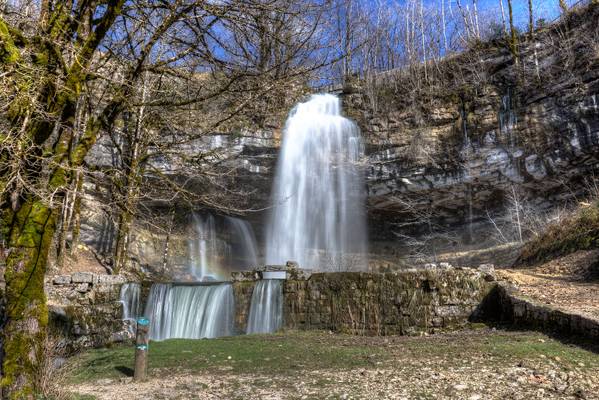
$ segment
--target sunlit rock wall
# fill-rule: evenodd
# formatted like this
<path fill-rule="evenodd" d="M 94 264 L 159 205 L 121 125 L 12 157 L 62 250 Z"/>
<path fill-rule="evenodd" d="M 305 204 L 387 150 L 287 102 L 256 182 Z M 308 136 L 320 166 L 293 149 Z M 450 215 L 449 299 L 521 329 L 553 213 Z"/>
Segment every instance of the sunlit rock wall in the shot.
<path fill-rule="evenodd" d="M 349 87 L 343 97 L 347 111 L 361 126 L 368 147 L 368 195 L 373 239 L 394 237 L 388 232 L 423 228 L 428 217 L 445 226 L 465 225 L 505 210 L 513 186 L 520 200 L 532 208 L 544 210 L 582 194 L 587 179 L 597 175 L 599 166 L 599 53 L 597 47 L 599 6 L 595 5 L 553 27 L 537 33 L 534 41 L 524 41 L 520 49 L 520 61 L 516 65 L 507 47 L 496 43 L 482 45 L 480 49 L 453 57 L 440 65 L 447 72 L 439 81 L 431 83 L 432 90 L 404 91 L 410 78 L 405 71 L 394 71 L 379 76 L 379 86 L 374 89 L 361 82 Z M 412 219 L 418 214 L 422 224 L 399 228 L 396 224 Z"/>

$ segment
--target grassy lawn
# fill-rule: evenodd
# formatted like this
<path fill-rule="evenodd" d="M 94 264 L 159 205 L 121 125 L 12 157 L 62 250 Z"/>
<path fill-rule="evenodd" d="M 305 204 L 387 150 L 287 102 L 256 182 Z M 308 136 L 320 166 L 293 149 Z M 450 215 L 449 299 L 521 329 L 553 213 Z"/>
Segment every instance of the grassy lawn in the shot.
<path fill-rule="evenodd" d="M 374 347 L 366 343 L 349 344 L 342 340 L 337 342 L 338 334 L 332 337 L 328 334 L 309 332 L 289 332 L 275 335 L 256 335 L 204 340 L 195 340 L 173 339 L 160 342 L 151 342 L 149 353 L 149 375 L 154 372 L 165 373 L 198 372 L 217 369 L 231 373 L 242 373 L 246 372 L 287 374 L 306 369 L 351 369 L 356 367 L 373 365 L 374 360 L 385 360 L 390 356 L 381 348 Z M 117 378 L 132 374 L 134 355 L 134 346 L 90 350 L 76 357 L 71 361 L 72 382 L 80 382 L 103 378 Z"/>
<path fill-rule="evenodd" d="M 149 382 L 133 385 L 140 396 L 131 398 L 173 398 L 238 399 L 257 399 L 267 397 L 302 399 L 375 398 L 397 398 L 399 393 L 409 399 L 482 398 L 562 398 L 579 393 L 596 393 L 599 388 L 599 354 L 596 349 L 563 343 L 540 333 L 491 330 L 487 328 L 421 337 L 362 337 L 316 332 L 285 332 L 274 335 L 243 336 L 208 340 L 172 340 L 150 343 Z M 102 399 L 117 399 L 129 393 L 134 354 L 133 346 L 88 350 L 69 360 L 67 382 L 78 391 Z M 87 400 L 95 397 L 75 397 L 80 400 Z M 117 391 L 109 395 L 104 391 Z"/>

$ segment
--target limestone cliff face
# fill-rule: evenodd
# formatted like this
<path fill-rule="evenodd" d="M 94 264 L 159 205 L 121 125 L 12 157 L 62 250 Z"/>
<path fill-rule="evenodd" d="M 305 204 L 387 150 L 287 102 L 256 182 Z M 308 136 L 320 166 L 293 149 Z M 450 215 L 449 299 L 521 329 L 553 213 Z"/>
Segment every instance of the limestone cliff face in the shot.
<path fill-rule="evenodd" d="M 359 82 L 341 92 L 345 113 L 360 125 L 365 142 L 367 186 L 371 239 L 385 241 L 395 238 L 395 232 L 417 234 L 425 230 L 429 219 L 439 225 L 458 229 L 486 220 L 488 215 L 501 213 L 511 192 L 516 188 L 520 197 L 533 207 L 544 209 L 577 195 L 583 190 L 585 179 L 599 173 L 599 43 L 599 7 L 591 6 L 581 15 L 574 15 L 566 21 L 537 33 L 534 40 L 527 40 L 522 43 L 517 64 L 504 43 L 493 43 L 441 62 L 439 69 L 446 68 L 442 80 L 426 90 L 405 91 L 405 71 L 390 72 L 381 76 L 375 90 Z M 280 139 L 280 128 L 234 135 L 210 135 L 180 147 L 180 155 L 192 155 L 211 150 L 219 168 L 231 171 L 223 185 L 241 193 L 236 204 L 239 209 L 262 209 L 268 207 Z M 185 178 L 186 166 L 184 156 L 155 161 L 167 173 Z M 90 164 L 110 166 L 110 146 L 100 141 L 89 160 Z M 267 211 L 248 214 L 260 236 Z M 94 241 L 93 228 L 102 224 L 90 216 L 88 220 L 88 239 Z M 162 258 L 158 248 L 155 252 L 144 257 L 153 263 Z M 199 183 L 196 189 L 205 190 Z"/>
<path fill-rule="evenodd" d="M 599 163 L 599 52 L 595 40 L 598 36 L 599 7 L 594 8 L 559 25 L 538 33 L 534 40 L 522 44 L 518 64 L 506 48 L 492 46 L 445 61 L 464 64 L 459 69 L 464 74 L 458 87 L 454 82 L 441 83 L 436 97 L 406 99 L 410 94 L 393 88 L 407 79 L 401 71 L 383 77 L 376 95 L 368 95 L 359 88 L 344 97 L 346 108 L 361 126 L 368 148 L 368 195 L 371 215 L 381 223 L 389 225 L 415 211 L 431 214 L 450 226 L 479 218 L 502 208 L 513 185 L 518 189 L 519 196 L 535 208 L 546 208 L 580 192 L 585 179 L 596 173 Z"/>

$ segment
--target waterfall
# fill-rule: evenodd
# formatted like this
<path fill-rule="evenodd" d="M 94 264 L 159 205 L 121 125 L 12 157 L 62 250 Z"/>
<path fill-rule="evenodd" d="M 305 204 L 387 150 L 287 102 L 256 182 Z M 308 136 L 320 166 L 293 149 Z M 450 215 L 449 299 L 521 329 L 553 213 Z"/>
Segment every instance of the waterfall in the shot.
<path fill-rule="evenodd" d="M 262 333 L 271 333 L 276 331 L 282 326 L 283 312 L 282 308 L 283 306 L 282 281 L 274 279 L 265 279 L 257 282 L 253 290 L 247 328 L 247 334 Z"/>
<path fill-rule="evenodd" d="M 246 221 L 238 218 L 230 217 L 225 217 L 235 237 L 236 242 L 239 243 L 239 247 L 235 253 L 239 254 L 240 258 L 249 265 L 246 266 L 256 267 L 258 264 L 258 260 L 256 239 L 251 225 Z"/>
<path fill-rule="evenodd" d="M 197 281 L 207 281 L 226 280 L 229 276 L 228 272 L 232 269 L 245 269 L 258 266 L 258 258 L 256 240 L 252 227 L 247 221 L 230 216 L 220 217 L 208 213 L 203 215 L 194 212 L 191 219 L 192 233 L 188 241 L 190 258 L 189 267 L 189 272 Z"/>
<path fill-rule="evenodd" d="M 225 283 L 220 284 L 200 285 L 154 284 L 151 288 L 144 315 L 150 319 L 150 340 L 163 340 L 173 338 L 184 338 L 193 339 L 229 336 L 234 333 L 234 316 L 235 308 L 232 284 Z"/>
<path fill-rule="evenodd" d="M 217 264 L 216 255 L 218 254 L 216 232 L 214 217 L 209 213 L 204 219 L 198 214 L 192 212 L 193 235 L 189 240 L 190 254 L 191 258 L 190 263 L 190 273 L 198 280 L 217 280 L 213 274 L 211 269 L 217 268 Z"/>
<path fill-rule="evenodd" d="M 508 136 L 509 145 L 514 146 L 514 142 L 512 132 L 518 125 L 518 121 L 517 116 L 514 109 L 513 102 L 512 89 L 508 87 L 506 93 L 501 97 L 501 101 L 500 108 L 498 115 L 499 127 L 500 133 Z"/>
<path fill-rule="evenodd" d="M 359 130 L 353 122 L 341 116 L 341 106 L 338 98 L 329 94 L 313 95 L 308 102 L 298 104 L 290 114 L 286 124 L 273 190 L 273 208 L 267 231 L 266 262 L 270 264 L 282 264 L 290 260 L 298 262 L 301 267 L 322 270 L 357 270 L 366 268 L 366 235 L 364 207 L 365 186 L 362 171 L 358 166 L 363 150 Z"/>
<path fill-rule="evenodd" d="M 136 318 L 140 316 L 140 287 L 139 283 L 126 283 L 122 285 L 120 292 L 120 301 L 123 305 L 123 313 L 122 320 L 136 320 Z"/>

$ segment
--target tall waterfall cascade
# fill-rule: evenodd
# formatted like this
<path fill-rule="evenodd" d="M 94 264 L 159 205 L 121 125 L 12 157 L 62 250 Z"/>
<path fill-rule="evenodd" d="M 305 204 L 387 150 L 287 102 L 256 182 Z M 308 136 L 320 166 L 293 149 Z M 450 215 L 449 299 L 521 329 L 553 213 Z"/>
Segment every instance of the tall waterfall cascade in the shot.
<path fill-rule="evenodd" d="M 189 237 L 188 242 L 190 260 L 189 265 L 189 273 L 198 281 L 215 281 L 228 279 L 230 269 L 245 269 L 258 266 L 258 255 L 255 235 L 251 226 L 247 221 L 233 217 L 216 217 L 211 214 L 202 215 L 198 213 L 193 213 L 191 220 L 192 231 Z"/>
<path fill-rule="evenodd" d="M 257 282 L 255 286 L 252 294 L 249 317 L 246 331 L 248 334 L 267 333 L 272 333 L 281 328 L 283 320 L 283 305 L 282 280 L 270 279 L 265 279 Z"/>
<path fill-rule="evenodd" d="M 365 184 L 360 162 L 364 150 L 359 130 L 355 123 L 341 115 L 341 103 L 337 97 L 329 94 L 319 94 L 311 97 L 307 102 L 298 104 L 290 114 L 286 124 L 273 190 L 273 208 L 267 230 L 266 245 L 266 264 L 281 264 L 290 260 L 298 262 L 301 267 L 324 271 L 363 270 L 366 266 Z"/>
<path fill-rule="evenodd" d="M 150 320 L 150 340 L 162 340 L 174 338 L 184 338 L 189 339 L 212 338 L 224 336 L 230 336 L 234 334 L 234 321 L 235 305 L 232 285 L 228 283 L 219 284 L 191 285 L 165 284 L 154 284 L 151 288 L 144 315 Z"/>

